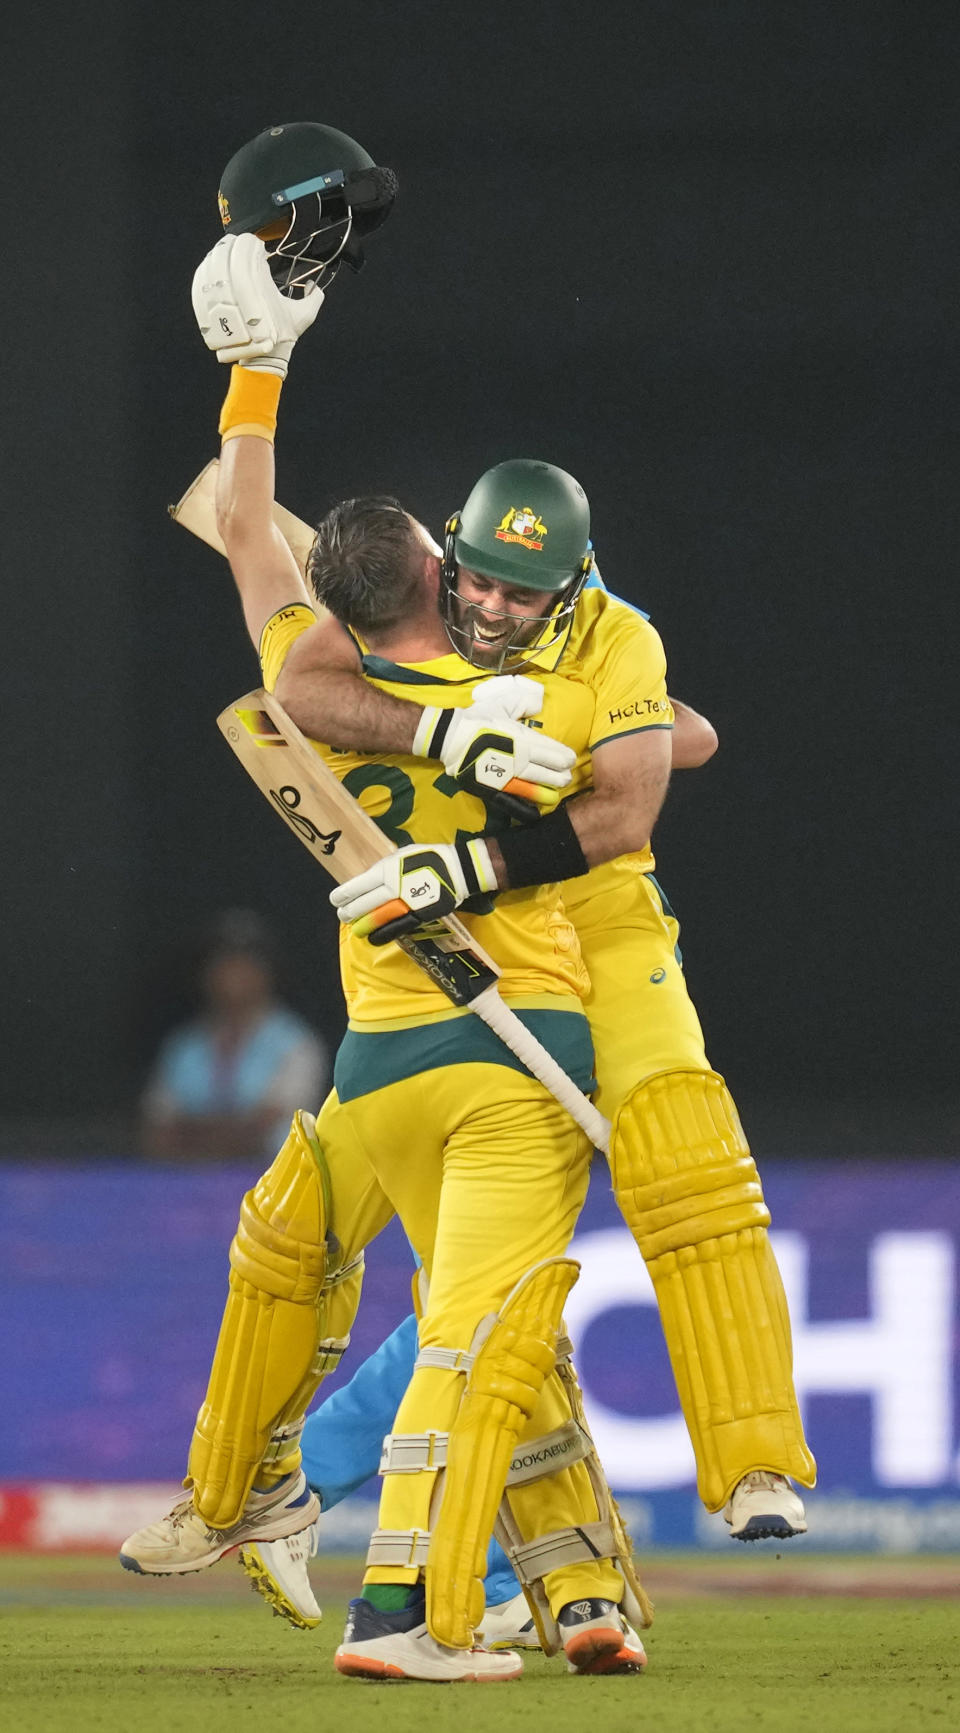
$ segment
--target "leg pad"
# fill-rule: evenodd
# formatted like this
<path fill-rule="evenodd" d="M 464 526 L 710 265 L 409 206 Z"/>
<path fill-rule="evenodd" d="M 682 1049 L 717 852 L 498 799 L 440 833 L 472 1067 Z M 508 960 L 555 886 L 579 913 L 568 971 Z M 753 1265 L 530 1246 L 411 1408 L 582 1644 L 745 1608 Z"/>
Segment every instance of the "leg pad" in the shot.
<path fill-rule="evenodd" d="M 514 1288 L 496 1317 L 480 1327 L 473 1345 L 474 1357 L 464 1394 L 449 1434 L 446 1466 L 438 1513 L 431 1523 L 432 1532 L 426 1573 L 427 1621 L 431 1636 L 450 1647 L 469 1648 L 482 1621 L 484 1605 L 483 1583 L 487 1549 L 518 1437 L 535 1410 L 544 1382 L 554 1368 L 563 1307 L 580 1267 L 570 1259 L 549 1259 L 534 1267 Z"/>
<path fill-rule="evenodd" d="M 229 1290 L 205 1399 L 197 1419 L 188 1465 L 196 1509 L 211 1527 L 226 1528 L 237 1522 L 261 1463 L 297 1462 L 300 1423 L 323 1375 L 341 1357 L 359 1301 L 362 1258 L 343 1269 L 337 1244 L 328 1233 L 329 1185 L 312 1115 L 298 1113 L 275 1161 L 243 1201 L 238 1229 L 230 1250 Z"/>
<path fill-rule="evenodd" d="M 696 1455 L 699 1493 L 708 1510 L 719 1511 L 745 1473 L 762 1467 L 813 1485 L 817 1468 L 805 1442 L 793 1384 L 791 1335 L 785 1295 L 766 1231 L 770 1220 L 758 1175 L 729 1092 L 716 1072 L 690 1070 L 660 1073 L 644 1080 L 624 1101 L 613 1125 L 610 1168 L 617 1202 L 650 1270 L 683 1411 Z"/>

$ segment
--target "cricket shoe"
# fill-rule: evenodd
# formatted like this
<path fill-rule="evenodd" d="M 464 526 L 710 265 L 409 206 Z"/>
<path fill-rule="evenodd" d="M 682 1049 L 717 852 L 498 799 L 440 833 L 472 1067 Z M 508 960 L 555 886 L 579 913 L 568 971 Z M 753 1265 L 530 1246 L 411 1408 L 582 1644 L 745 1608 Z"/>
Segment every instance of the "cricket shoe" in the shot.
<path fill-rule="evenodd" d="M 491 1652 L 479 1646 L 468 1650 L 444 1646 L 430 1635 L 425 1620 L 425 1600 L 421 1594 L 410 1608 L 390 1613 L 380 1611 L 362 1597 L 351 1601 L 343 1641 L 335 1653 L 335 1668 L 339 1673 L 360 1679 L 447 1682 L 482 1682 L 507 1681 L 519 1678 L 523 1670 L 522 1657 L 511 1652 Z"/>
<path fill-rule="evenodd" d="M 477 1632 L 477 1640 L 484 1647 L 491 1650 L 516 1649 L 540 1649 L 541 1645 L 535 1622 L 531 1614 L 525 1595 L 521 1592 L 508 1601 L 486 1607 L 481 1627 Z"/>
<path fill-rule="evenodd" d="M 767 1538 L 786 1539 L 808 1531 L 803 1503 L 785 1476 L 769 1471 L 759 1470 L 748 1473 L 738 1484 L 723 1511 L 724 1520 L 731 1526 L 731 1538 L 746 1542 Z"/>
<path fill-rule="evenodd" d="M 251 1491 L 238 1522 L 225 1530 L 210 1528 L 196 1510 L 191 1497 L 179 1502 L 167 1516 L 127 1537 L 118 1555 L 122 1567 L 140 1574 L 170 1575 L 193 1572 L 214 1564 L 228 1551 L 247 1542 L 278 1539 L 308 1527 L 320 1514 L 320 1501 L 310 1489 L 301 1470 L 266 1491 Z"/>
<path fill-rule="evenodd" d="M 242 1545 L 239 1556 L 242 1568 L 259 1594 L 270 1604 L 276 1615 L 284 1618 L 298 1629 L 313 1629 L 321 1622 L 322 1612 L 314 1596 L 307 1569 L 309 1560 L 317 1554 L 319 1543 L 319 1522 L 314 1522 L 309 1527 L 277 1540 L 260 1540 Z"/>
<path fill-rule="evenodd" d="M 561 1609 L 557 1621 L 570 1673 L 585 1675 L 639 1673 L 646 1668 L 647 1658 L 639 1636 L 626 1621 L 615 1602 L 598 1597 L 569 1603 Z"/>

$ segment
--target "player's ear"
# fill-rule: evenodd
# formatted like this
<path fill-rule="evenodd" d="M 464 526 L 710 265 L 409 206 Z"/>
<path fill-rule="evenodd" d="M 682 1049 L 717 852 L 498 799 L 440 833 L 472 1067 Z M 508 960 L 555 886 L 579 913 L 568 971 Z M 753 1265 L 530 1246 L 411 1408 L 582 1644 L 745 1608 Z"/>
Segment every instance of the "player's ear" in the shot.
<path fill-rule="evenodd" d="M 439 549 L 434 548 L 424 552 L 424 577 L 432 590 L 439 594 L 442 557 Z"/>

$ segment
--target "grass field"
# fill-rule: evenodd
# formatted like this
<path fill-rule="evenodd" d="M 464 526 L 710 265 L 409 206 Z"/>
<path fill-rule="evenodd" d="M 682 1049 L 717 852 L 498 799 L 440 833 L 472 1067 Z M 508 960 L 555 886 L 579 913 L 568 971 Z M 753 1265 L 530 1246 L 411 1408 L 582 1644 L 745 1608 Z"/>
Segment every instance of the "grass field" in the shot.
<path fill-rule="evenodd" d="M 326 1619 L 317 1632 L 300 1634 L 270 1615 L 232 1560 L 177 1583 L 133 1578 L 103 1557 L 42 1558 L 0 1554 L 0 1727 L 18 1733 L 86 1733 L 90 1729 L 194 1733 L 273 1728 L 279 1733 L 427 1733 L 459 1724 L 482 1733 L 585 1733 L 591 1720 L 602 1733 L 648 1726 L 658 1733 L 800 1733 L 911 1733 L 915 1727 L 960 1728 L 960 1559 L 863 1560 L 810 1555 L 795 1558 L 747 1549 L 732 1556 L 701 1558 L 655 1555 L 644 1575 L 658 1607 L 655 1625 L 645 1640 L 651 1662 L 644 1678 L 582 1679 L 567 1676 L 563 1662 L 531 1656 L 522 1681 L 484 1691 L 474 1686 L 376 1685 L 342 1680 L 331 1667 L 348 1597 L 357 1589 L 359 1562 L 333 1557 L 314 1572 Z"/>

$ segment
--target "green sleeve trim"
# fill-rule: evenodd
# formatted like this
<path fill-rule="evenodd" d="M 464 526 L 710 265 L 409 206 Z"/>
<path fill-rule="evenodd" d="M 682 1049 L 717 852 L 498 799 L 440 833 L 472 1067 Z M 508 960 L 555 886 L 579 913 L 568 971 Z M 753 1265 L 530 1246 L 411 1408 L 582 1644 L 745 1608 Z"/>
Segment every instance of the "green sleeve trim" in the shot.
<path fill-rule="evenodd" d="M 371 678 L 385 680 L 399 684 L 460 687 L 471 682 L 465 678 L 461 680 L 452 680 L 395 663 L 385 658 L 366 652 L 363 656 L 363 672 Z"/>
<path fill-rule="evenodd" d="M 651 723 L 604 737 L 597 741 L 591 743 L 589 750 L 593 752 L 603 745 L 643 732 L 658 731 L 673 731 L 673 724 Z"/>

